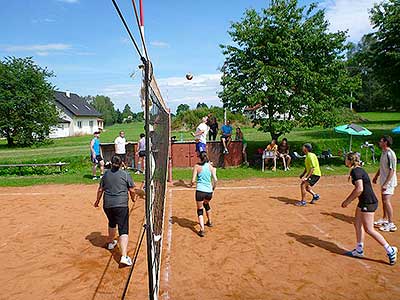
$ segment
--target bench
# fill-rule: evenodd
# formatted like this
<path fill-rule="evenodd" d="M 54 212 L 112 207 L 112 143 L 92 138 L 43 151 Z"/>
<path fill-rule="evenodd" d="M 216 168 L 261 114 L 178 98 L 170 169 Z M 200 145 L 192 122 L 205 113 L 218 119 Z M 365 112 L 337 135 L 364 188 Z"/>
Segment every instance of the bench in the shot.
<path fill-rule="evenodd" d="M 58 167 L 60 168 L 60 172 L 62 172 L 63 165 L 64 166 L 70 164 L 68 163 L 59 162 L 57 163 L 50 163 L 32 164 L 0 164 L 0 168 L 10 168 L 15 167 L 19 168 L 19 172 L 21 176 L 22 174 L 22 168 L 25 167 L 44 167 L 51 166 Z"/>

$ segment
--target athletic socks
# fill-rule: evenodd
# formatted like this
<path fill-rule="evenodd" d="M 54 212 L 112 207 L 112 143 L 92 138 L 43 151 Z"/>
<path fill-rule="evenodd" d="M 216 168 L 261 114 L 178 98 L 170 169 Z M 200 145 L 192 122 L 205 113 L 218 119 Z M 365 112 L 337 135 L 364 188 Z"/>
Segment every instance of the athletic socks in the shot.
<path fill-rule="evenodd" d="M 384 245 L 384 247 L 386 251 L 387 254 L 389 254 L 393 253 L 394 250 L 393 247 L 392 248 L 389 244 L 385 244 L 387 245 Z"/>
<path fill-rule="evenodd" d="M 363 245 L 365 244 L 361 243 L 357 243 L 356 250 L 358 252 L 363 252 Z"/>

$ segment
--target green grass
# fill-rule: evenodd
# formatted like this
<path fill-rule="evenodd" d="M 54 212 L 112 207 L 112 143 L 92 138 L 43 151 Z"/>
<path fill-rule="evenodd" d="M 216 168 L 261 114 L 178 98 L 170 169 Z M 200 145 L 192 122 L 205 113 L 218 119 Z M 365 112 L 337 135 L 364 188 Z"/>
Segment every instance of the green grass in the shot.
<path fill-rule="evenodd" d="M 19 148 L 7 149 L 5 140 L 0 140 L 0 164 L 17 163 L 37 163 L 56 162 L 60 161 L 70 163 L 61 175 L 56 168 L 27 168 L 23 169 L 24 176 L 18 176 L 18 169 L 0 169 L 0 186 L 16 186 L 57 183 L 63 184 L 82 183 L 94 183 L 91 179 L 91 165 L 89 159 L 89 144 L 91 139 L 91 135 L 58 139 L 49 144 L 27 148 Z M 312 143 L 317 154 L 324 150 L 331 149 L 332 153 L 336 154 L 349 146 L 349 136 L 335 133 L 332 129 L 327 129 L 317 127 L 309 129 L 296 129 L 287 135 L 292 151 L 301 152 L 301 146 L 306 142 Z M 360 114 L 364 120 L 362 124 L 374 133 L 369 137 L 353 137 L 353 151 L 361 151 L 360 147 L 363 142 L 367 141 L 376 143 L 382 134 L 391 134 L 391 129 L 400 124 L 400 113 L 378 113 L 373 112 Z M 218 173 L 220 179 L 234 179 L 260 177 L 270 177 L 297 176 L 303 169 L 302 161 L 294 162 L 293 168 L 288 172 L 279 171 L 274 173 L 269 171 L 264 173 L 260 172 L 259 167 L 249 168 L 243 167 L 220 169 Z M 101 142 L 113 142 L 120 130 L 124 130 L 128 141 L 137 141 L 140 133 L 143 132 L 143 123 L 132 123 L 130 124 L 120 124 L 109 127 L 101 134 Z M 270 140 L 270 135 L 259 131 L 254 128 L 242 128 L 248 143 L 248 156 L 250 161 L 257 148 L 264 148 Z M 326 162 L 321 161 L 323 175 L 345 174 L 349 171 L 343 166 L 343 161 L 339 159 Z M 190 169 L 173 169 L 173 179 L 182 180 L 190 180 L 191 173 Z M 176 136 L 177 140 L 193 140 L 189 132 L 182 132 L 176 131 L 171 134 Z M 400 140 L 395 135 L 393 149 L 400 152 Z M 367 170 L 374 172 L 377 166 L 367 165 Z M 142 177 L 134 175 L 134 179 L 141 181 Z M 361 155 L 365 155 L 364 149 Z"/>

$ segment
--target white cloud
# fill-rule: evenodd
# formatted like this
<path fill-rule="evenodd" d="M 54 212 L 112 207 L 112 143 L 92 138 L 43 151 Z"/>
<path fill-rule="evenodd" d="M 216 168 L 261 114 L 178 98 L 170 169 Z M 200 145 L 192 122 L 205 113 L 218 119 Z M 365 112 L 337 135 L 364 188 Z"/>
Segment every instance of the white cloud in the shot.
<path fill-rule="evenodd" d="M 150 45 L 156 48 L 169 48 L 170 46 L 167 42 L 159 41 L 154 41 L 150 42 Z"/>
<path fill-rule="evenodd" d="M 37 55 L 42 56 L 48 56 L 49 54 L 49 52 L 44 51 L 43 51 L 36 52 Z"/>
<path fill-rule="evenodd" d="M 221 90 L 220 82 L 221 74 L 195 74 L 193 79 L 190 81 L 185 78 L 185 76 L 179 77 L 175 77 L 161 78 L 157 79 L 158 84 L 164 99 L 173 112 L 175 111 L 177 106 L 182 103 L 188 104 L 192 107 L 195 107 L 198 102 L 203 102 L 209 105 L 219 106 L 222 104 L 216 94 Z M 118 108 L 123 109 L 125 104 L 129 104 L 133 109 L 137 111 L 141 110 L 139 92 L 140 94 L 140 83 L 137 77 L 134 83 L 113 85 L 105 87 L 97 93 L 106 95 L 110 97 L 116 106 Z"/>
<path fill-rule="evenodd" d="M 2 49 L 9 52 L 28 51 L 35 51 L 39 52 L 50 51 L 58 51 L 67 50 L 72 48 L 72 46 L 68 44 L 59 43 L 55 43 L 53 44 L 46 44 L 26 45 L 10 45 L 2 47 Z"/>
<path fill-rule="evenodd" d="M 326 17 L 330 23 L 330 29 L 332 32 L 348 30 L 349 40 L 356 42 L 360 40 L 363 35 L 372 31 L 372 27 L 369 18 L 369 11 L 378 0 L 326 0 L 320 4 L 321 7 L 326 9 Z"/>

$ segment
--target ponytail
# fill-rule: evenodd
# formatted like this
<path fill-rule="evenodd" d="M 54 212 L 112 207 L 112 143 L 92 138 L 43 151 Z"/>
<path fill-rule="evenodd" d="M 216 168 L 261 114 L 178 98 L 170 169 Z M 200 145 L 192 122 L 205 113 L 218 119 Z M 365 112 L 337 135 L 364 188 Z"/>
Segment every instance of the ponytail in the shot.
<path fill-rule="evenodd" d="M 358 153 L 354 152 L 349 152 L 348 154 L 347 152 L 346 159 L 349 160 L 351 163 L 351 167 L 354 168 L 360 166 L 364 165 L 363 164 L 360 157 Z"/>

